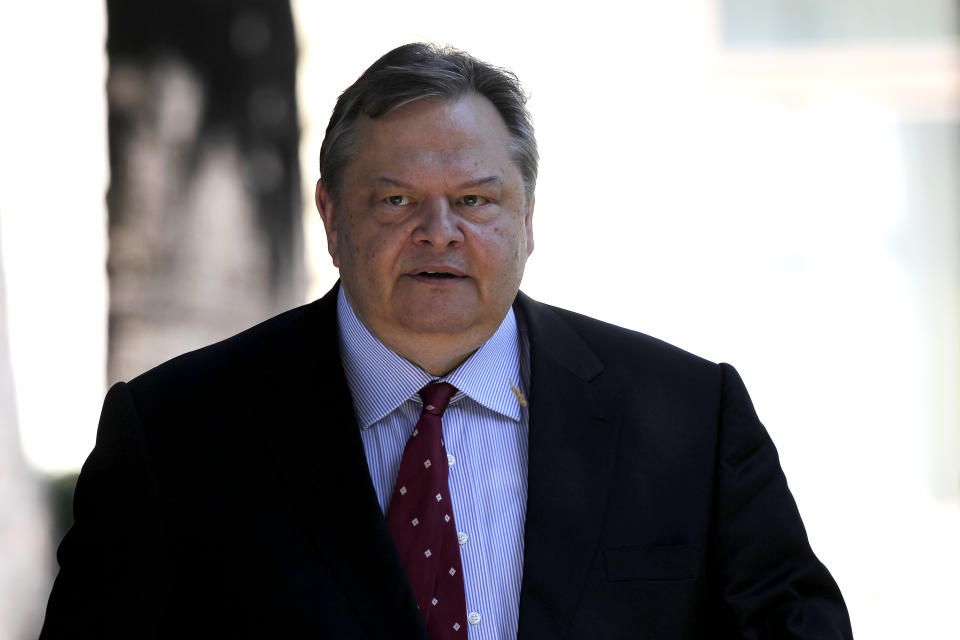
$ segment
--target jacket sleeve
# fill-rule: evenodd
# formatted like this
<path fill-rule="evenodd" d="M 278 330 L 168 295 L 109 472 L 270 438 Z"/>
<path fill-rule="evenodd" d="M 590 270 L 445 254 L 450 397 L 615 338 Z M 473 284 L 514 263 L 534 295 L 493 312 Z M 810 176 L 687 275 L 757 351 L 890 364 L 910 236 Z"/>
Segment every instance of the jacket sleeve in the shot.
<path fill-rule="evenodd" d="M 74 523 L 60 545 L 57 555 L 60 569 L 52 590 L 40 640 L 58 638 L 148 638 L 157 636 L 155 627 L 167 588 L 166 566 L 155 474 L 150 463 L 148 448 L 133 399 L 125 382 L 111 387 L 104 402 L 95 447 L 83 466 L 77 482 L 73 503 Z"/>
<path fill-rule="evenodd" d="M 851 639 L 852 635 L 848 614 L 837 584 L 812 551 L 796 505 L 787 485 L 774 445 L 758 418 L 742 381 L 732 366 L 722 363 L 723 384 L 717 473 L 714 547 L 712 553 L 724 617 L 742 640 Z"/>

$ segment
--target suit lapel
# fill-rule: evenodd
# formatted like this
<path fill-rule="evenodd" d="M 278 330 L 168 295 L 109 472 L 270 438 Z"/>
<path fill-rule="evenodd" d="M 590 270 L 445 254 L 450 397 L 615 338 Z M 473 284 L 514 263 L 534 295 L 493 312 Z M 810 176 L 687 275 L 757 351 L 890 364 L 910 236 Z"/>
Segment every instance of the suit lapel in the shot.
<path fill-rule="evenodd" d="M 515 306 L 528 330 L 531 364 L 528 493 L 525 529 L 524 567 L 519 616 L 519 637 L 537 637 L 562 633 L 569 626 L 598 544 L 612 475 L 619 432 L 618 391 L 596 355 L 555 312 L 520 293 Z"/>
<path fill-rule="evenodd" d="M 269 369 L 278 387 L 275 398 L 277 419 L 270 427 L 268 444 L 289 489 L 293 507 L 368 634 L 374 638 L 427 637 L 369 475 L 362 443 L 355 420 L 351 396 L 340 362 L 336 316 L 337 286 L 330 293 L 307 307 L 283 348 L 279 350 Z"/>

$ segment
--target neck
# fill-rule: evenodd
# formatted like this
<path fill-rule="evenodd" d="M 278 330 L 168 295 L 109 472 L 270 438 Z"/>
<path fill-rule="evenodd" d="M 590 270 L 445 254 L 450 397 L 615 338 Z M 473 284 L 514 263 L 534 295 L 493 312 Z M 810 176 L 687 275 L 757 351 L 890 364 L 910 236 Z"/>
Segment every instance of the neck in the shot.
<path fill-rule="evenodd" d="M 433 376 L 440 377 L 447 375 L 455 369 L 477 350 L 482 342 L 465 350 L 461 347 L 443 348 L 443 345 L 434 343 L 423 345 L 418 345 L 416 350 L 407 350 L 398 345 L 394 345 L 384 342 L 386 346 L 402 357 L 420 367 Z"/>
<path fill-rule="evenodd" d="M 455 333 L 417 333 L 398 327 L 388 327 L 386 331 L 380 331 L 364 317 L 346 287 L 341 283 L 342 290 L 354 314 L 370 333 L 385 346 L 398 355 L 421 368 L 432 376 L 441 377 L 453 371 L 483 345 L 496 332 L 482 327 L 473 327 L 468 330 Z"/>

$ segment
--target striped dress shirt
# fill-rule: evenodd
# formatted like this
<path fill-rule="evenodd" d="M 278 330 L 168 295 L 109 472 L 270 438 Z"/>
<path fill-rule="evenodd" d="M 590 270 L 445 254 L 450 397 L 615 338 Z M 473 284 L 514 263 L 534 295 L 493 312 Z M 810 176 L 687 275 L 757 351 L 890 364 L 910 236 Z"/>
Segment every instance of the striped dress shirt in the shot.
<path fill-rule="evenodd" d="M 352 396 L 371 478 L 383 513 L 388 511 L 405 445 L 420 415 L 422 403 L 417 391 L 432 381 L 446 381 L 458 389 L 441 419 L 449 466 L 449 490 L 452 496 L 463 567 L 469 640 L 498 640 L 516 637 L 523 558 L 523 534 L 527 493 L 528 411 L 520 402 L 529 388 L 529 348 L 518 331 L 512 307 L 494 335 L 454 371 L 439 379 L 394 353 L 370 333 L 354 313 L 341 286 L 338 299 L 338 319 L 343 366 Z"/>

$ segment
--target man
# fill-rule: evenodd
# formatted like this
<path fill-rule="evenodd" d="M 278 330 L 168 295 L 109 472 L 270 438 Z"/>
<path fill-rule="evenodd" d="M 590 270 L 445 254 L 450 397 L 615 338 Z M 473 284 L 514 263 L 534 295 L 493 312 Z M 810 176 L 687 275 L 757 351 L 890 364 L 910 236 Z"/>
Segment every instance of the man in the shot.
<path fill-rule="evenodd" d="M 185 355 L 109 390 L 96 445 L 77 482 L 74 525 L 59 549 L 61 569 L 49 603 L 43 637 L 212 637 L 451 638 L 850 638 L 848 615 L 834 581 L 812 552 L 771 443 L 733 367 L 709 363 L 655 339 L 535 302 L 517 291 L 531 250 L 537 152 L 523 93 L 513 76 L 460 52 L 416 44 L 398 48 L 377 61 L 338 99 L 322 148 L 317 203 L 341 280 L 327 296 L 210 347 Z"/>

